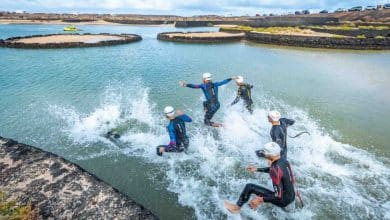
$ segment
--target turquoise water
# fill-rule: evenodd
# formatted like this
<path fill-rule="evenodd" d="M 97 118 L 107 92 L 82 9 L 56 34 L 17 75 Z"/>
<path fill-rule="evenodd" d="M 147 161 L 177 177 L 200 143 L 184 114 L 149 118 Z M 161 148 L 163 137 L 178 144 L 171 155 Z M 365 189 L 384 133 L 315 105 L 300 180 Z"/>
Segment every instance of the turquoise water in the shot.
<path fill-rule="evenodd" d="M 43 148 L 78 163 L 152 210 L 163 219 L 224 219 L 227 215 L 220 201 L 225 199 L 236 200 L 245 183 L 252 182 L 270 186 L 267 176 L 247 174 L 242 168 L 251 163 L 260 163 L 253 155 L 254 150 L 269 140 L 270 125 L 266 122 L 266 110 L 276 108 L 286 116 L 297 120 L 297 124 L 289 130 L 293 134 L 306 129 L 313 135 L 289 140 L 289 156 L 307 206 L 288 214 L 266 205 L 255 212 L 244 209 L 242 216 L 252 218 L 282 218 L 287 216 L 298 219 L 344 218 L 348 219 L 389 218 L 390 151 L 388 147 L 390 122 L 390 52 L 317 50 L 266 46 L 247 42 L 223 44 L 186 44 L 156 41 L 156 35 L 160 32 L 178 30 L 170 26 L 107 26 L 79 26 L 84 32 L 133 33 L 141 35 L 144 40 L 132 44 L 110 47 L 40 50 L 32 50 L 0 48 L 0 135 Z M 220 90 L 222 106 L 215 119 L 228 124 L 226 129 L 212 130 L 202 126 L 201 92 L 179 87 L 177 81 L 199 82 L 201 73 L 206 71 L 212 72 L 217 80 L 239 74 L 244 75 L 255 87 L 253 94 L 257 108 L 253 116 L 246 115 L 239 106 L 227 109 L 227 104 L 233 101 L 236 87 L 233 82 Z M 162 158 L 155 156 L 155 145 L 169 142 L 164 127 L 166 123 L 160 111 L 169 104 L 188 112 L 196 121 L 188 127 L 191 140 L 190 155 L 167 155 Z M 58 25 L 0 25 L 0 38 L 37 34 L 60 33 L 64 26 Z M 148 132 L 136 127 L 121 138 L 122 144 L 119 148 L 100 136 L 123 121 L 132 117 L 148 125 Z M 185 31 L 216 30 L 216 28 L 194 28 Z"/>

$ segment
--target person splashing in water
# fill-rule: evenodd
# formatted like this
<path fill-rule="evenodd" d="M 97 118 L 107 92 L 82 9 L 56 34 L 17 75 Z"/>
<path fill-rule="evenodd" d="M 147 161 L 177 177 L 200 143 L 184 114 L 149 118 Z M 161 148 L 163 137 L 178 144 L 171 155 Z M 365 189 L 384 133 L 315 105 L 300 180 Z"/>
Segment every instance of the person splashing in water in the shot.
<path fill-rule="evenodd" d="M 270 135 L 272 139 L 272 141 L 278 143 L 280 146 L 282 150 L 281 151 L 281 157 L 285 159 L 287 159 L 287 127 L 292 125 L 296 122 L 294 120 L 285 118 L 281 118 L 281 114 L 277 111 L 274 110 L 269 112 L 268 116 L 268 120 L 272 125 L 271 132 L 270 130 Z"/>
<path fill-rule="evenodd" d="M 274 191 L 268 189 L 264 187 L 250 183 L 245 186 L 236 204 L 226 201 L 224 203 L 225 207 L 232 213 L 239 213 L 243 205 L 248 202 L 252 194 L 257 195 L 249 203 L 250 207 L 255 210 L 263 203 L 271 203 L 279 207 L 284 208 L 286 207 L 294 201 L 296 193 L 294 185 L 294 177 L 289 162 L 280 156 L 281 148 L 276 142 L 270 142 L 264 145 L 263 149 L 256 151 L 256 156 L 267 159 L 268 163 L 271 167 L 261 168 L 257 168 L 254 166 L 248 166 L 246 171 L 253 172 L 262 172 L 269 173 L 272 180 Z M 297 193 L 298 197 L 300 198 L 298 191 Z"/>
<path fill-rule="evenodd" d="M 170 141 L 168 145 L 161 145 L 157 147 L 157 155 L 162 156 L 163 152 L 182 152 L 187 150 L 189 145 L 189 139 L 186 133 L 186 129 L 185 122 L 192 122 L 192 119 L 181 111 L 177 110 L 175 115 L 175 110 L 172 106 L 167 106 L 164 110 L 164 115 L 169 121 L 167 128 L 168 134 L 169 132 Z"/>
<path fill-rule="evenodd" d="M 218 99 L 218 87 L 226 84 L 230 82 L 233 78 L 229 78 L 219 82 L 212 82 L 212 75 L 209 73 L 204 73 L 202 77 L 202 84 L 187 84 L 186 82 L 182 81 L 179 82 L 180 86 L 185 87 L 196 89 L 202 89 L 203 92 L 206 99 L 207 100 L 203 102 L 204 111 L 205 111 L 204 123 L 209 126 L 217 127 L 221 127 L 222 125 L 223 124 L 212 122 L 211 120 L 220 107 L 220 103 Z"/>
<path fill-rule="evenodd" d="M 251 95 L 251 90 L 253 87 L 253 86 L 244 82 L 244 78 L 241 76 L 237 76 L 235 79 L 236 83 L 238 87 L 237 95 L 233 102 L 230 104 L 233 105 L 237 103 L 242 99 L 246 108 L 250 113 L 251 114 L 253 113 L 253 109 L 252 107 L 253 103 Z"/>

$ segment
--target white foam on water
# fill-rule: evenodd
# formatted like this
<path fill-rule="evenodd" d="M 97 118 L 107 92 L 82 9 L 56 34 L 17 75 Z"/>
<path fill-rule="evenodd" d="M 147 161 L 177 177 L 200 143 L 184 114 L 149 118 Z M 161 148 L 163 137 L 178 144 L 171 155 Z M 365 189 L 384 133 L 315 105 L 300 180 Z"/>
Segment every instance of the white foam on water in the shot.
<path fill-rule="evenodd" d="M 147 89 L 138 89 L 138 93 L 133 95 L 128 103 L 121 100 L 117 102 L 103 102 L 100 107 L 84 115 L 71 108 L 53 107 L 52 112 L 66 121 L 67 127 L 63 130 L 77 141 L 102 142 L 107 141 L 100 136 L 126 118 L 134 118 L 146 123 L 151 128 L 146 132 L 131 130 L 119 139 L 127 146 L 116 148 L 106 153 L 118 152 L 126 155 L 139 157 L 150 163 L 163 163 L 162 169 L 169 183 L 168 190 L 178 194 L 179 203 L 193 208 L 198 219 L 240 219 L 363 219 L 388 219 L 390 215 L 388 210 L 390 197 L 390 168 L 372 154 L 357 147 L 335 141 L 319 124 L 304 111 L 263 97 L 256 100 L 257 106 L 252 116 L 242 109 L 241 104 L 228 108 L 223 105 L 234 97 L 222 97 L 222 106 L 217 115 L 227 127 L 216 129 L 203 126 L 202 108 L 192 110 L 194 122 L 187 125 L 190 141 L 189 154 L 167 153 L 162 157 L 155 155 L 155 146 L 170 142 L 165 127 L 167 122 L 158 111 L 154 111 L 154 104 L 150 102 Z M 275 107 L 283 113 L 288 113 L 286 117 L 295 119 L 296 123 L 288 129 L 290 135 L 305 131 L 311 132 L 310 136 L 305 134 L 296 139 L 288 138 L 288 158 L 292 166 L 305 207 L 288 212 L 269 204 L 265 204 L 255 211 L 251 210 L 245 204 L 240 215 L 231 215 L 223 208 L 223 200 L 236 201 L 245 185 L 249 182 L 273 188 L 268 174 L 258 173 L 254 174 L 244 171 L 247 165 L 267 166 L 265 161 L 258 159 L 253 152 L 270 141 L 269 132 L 271 127 L 266 118 L 267 110 Z"/>

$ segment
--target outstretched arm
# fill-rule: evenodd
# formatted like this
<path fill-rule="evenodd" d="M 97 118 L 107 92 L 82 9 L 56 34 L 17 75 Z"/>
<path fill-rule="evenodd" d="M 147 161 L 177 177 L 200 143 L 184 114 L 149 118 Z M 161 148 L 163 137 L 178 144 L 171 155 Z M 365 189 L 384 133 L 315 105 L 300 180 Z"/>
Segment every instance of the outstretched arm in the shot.
<path fill-rule="evenodd" d="M 234 105 L 239 102 L 240 98 L 241 97 L 237 96 L 236 97 L 234 100 L 231 104 L 232 105 Z"/>
<path fill-rule="evenodd" d="M 180 115 L 177 117 L 180 117 L 183 121 L 188 122 L 192 122 L 192 118 L 185 114 Z"/>
<path fill-rule="evenodd" d="M 255 171 L 260 172 L 269 173 L 270 171 L 270 167 L 267 167 L 263 168 L 257 168 L 257 170 Z"/>
<path fill-rule="evenodd" d="M 202 87 L 202 84 L 188 84 L 184 81 L 180 81 L 179 84 L 180 86 L 185 87 L 196 89 L 198 89 Z"/>
<path fill-rule="evenodd" d="M 237 95 L 233 102 L 230 104 L 232 105 L 236 104 L 236 102 L 237 104 L 240 99 L 241 95 L 241 91 L 242 90 L 238 89 Z"/>
<path fill-rule="evenodd" d="M 229 78 L 222 81 L 216 82 L 214 84 L 217 86 L 221 86 L 226 84 L 230 82 L 233 78 Z"/>

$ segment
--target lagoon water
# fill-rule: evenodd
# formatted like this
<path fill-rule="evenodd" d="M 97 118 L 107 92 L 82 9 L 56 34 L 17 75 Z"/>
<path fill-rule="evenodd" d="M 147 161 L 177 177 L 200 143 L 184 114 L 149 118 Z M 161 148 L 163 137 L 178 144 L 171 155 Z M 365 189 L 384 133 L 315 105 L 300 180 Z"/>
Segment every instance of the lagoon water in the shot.
<path fill-rule="evenodd" d="M 84 32 L 130 33 L 141 34 L 143 41 L 131 44 L 110 47 L 38 50 L 0 48 L 0 135 L 42 148 L 60 155 L 84 167 L 150 209 L 163 219 L 284 219 L 390 219 L 390 134 L 390 52 L 319 50 L 268 46 L 246 42 L 223 44 L 187 44 L 156 41 L 158 32 L 178 30 L 170 26 L 80 25 Z M 312 135 L 288 140 L 288 157 L 292 164 L 305 207 L 289 213 L 267 204 L 254 211 L 245 206 L 240 217 L 229 215 L 223 207 L 223 199 L 235 201 L 246 183 L 251 182 L 272 187 L 267 174 L 248 174 L 244 169 L 248 164 L 267 165 L 254 155 L 254 151 L 270 140 L 266 111 L 277 108 L 283 115 L 298 121 L 289 130 L 290 135 L 306 130 Z M 222 106 L 215 119 L 228 125 L 223 129 L 211 129 L 203 126 L 202 97 L 201 91 L 178 87 L 178 81 L 199 82 L 201 73 L 207 71 L 212 72 L 216 81 L 241 73 L 254 86 L 253 95 L 256 108 L 252 116 L 243 111 L 240 104 L 228 109 L 228 104 L 234 99 L 236 86 L 232 83 L 222 88 L 220 94 Z M 187 126 L 191 140 L 189 154 L 170 154 L 160 158 L 155 155 L 155 146 L 169 142 L 164 126 L 168 124 L 160 112 L 168 104 L 185 110 L 195 121 Z M 0 38 L 37 34 L 60 33 L 64 25 L 0 25 Z M 101 136 L 106 132 L 129 119 L 138 121 L 121 138 L 119 147 Z M 216 28 L 192 28 L 185 31 L 216 30 Z"/>

